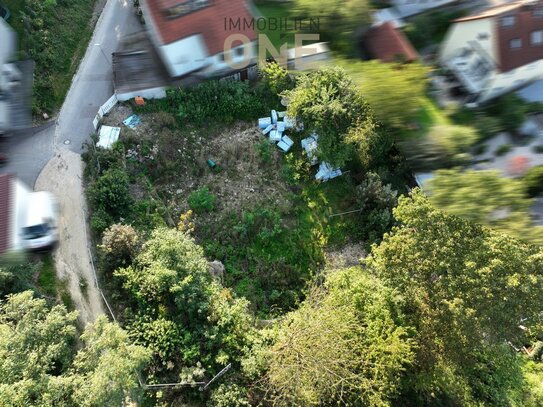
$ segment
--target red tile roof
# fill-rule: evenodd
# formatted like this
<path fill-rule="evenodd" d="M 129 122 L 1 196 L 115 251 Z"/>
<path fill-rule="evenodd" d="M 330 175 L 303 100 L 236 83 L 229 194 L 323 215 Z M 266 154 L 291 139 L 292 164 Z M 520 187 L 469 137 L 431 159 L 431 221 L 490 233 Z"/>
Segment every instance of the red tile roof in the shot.
<path fill-rule="evenodd" d="M 9 248 L 10 242 L 10 237 L 11 205 L 10 207 L 11 199 L 11 177 L 9 174 L 0 175 L 0 254 L 4 252 Z"/>
<path fill-rule="evenodd" d="M 496 23 L 499 67 L 502 72 L 506 72 L 528 64 L 543 58 L 543 44 L 532 45 L 531 40 L 531 32 L 538 30 L 543 30 L 543 17 L 534 16 L 533 8 L 527 6 L 518 8 L 513 12 L 503 14 L 515 16 L 515 22 L 513 26 L 509 27 L 503 27 L 498 20 Z M 511 49 L 510 42 L 514 39 L 520 39 L 523 45 L 517 49 Z M 543 6 L 543 1 L 539 1 L 540 7 Z"/>
<path fill-rule="evenodd" d="M 412 45 L 402 32 L 396 29 L 390 21 L 377 26 L 373 27 L 364 35 L 364 47 L 371 57 L 376 58 L 384 62 L 393 62 L 397 61 L 398 57 L 402 57 L 405 61 L 410 62 L 418 59 L 419 55 Z"/>
<path fill-rule="evenodd" d="M 209 54 L 213 55 L 223 52 L 225 40 L 232 34 L 244 34 L 252 41 L 256 40 L 257 34 L 250 25 L 253 18 L 248 9 L 244 0 L 212 0 L 212 5 L 179 17 L 167 17 L 166 10 L 171 7 L 181 4 L 184 0 L 146 0 L 150 14 L 150 22 L 155 28 L 160 41 L 165 45 L 196 34 L 202 34 Z M 230 19 L 241 22 L 239 29 L 231 29 L 229 23 Z M 243 24 L 244 20 L 248 23 Z"/>

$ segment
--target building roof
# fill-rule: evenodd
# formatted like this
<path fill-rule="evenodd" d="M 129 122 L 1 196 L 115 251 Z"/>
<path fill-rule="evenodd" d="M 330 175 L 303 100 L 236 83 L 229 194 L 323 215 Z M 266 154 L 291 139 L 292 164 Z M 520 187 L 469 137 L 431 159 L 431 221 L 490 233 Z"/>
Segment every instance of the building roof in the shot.
<path fill-rule="evenodd" d="M 248 9 L 245 0 L 207 0 L 210 4 L 205 7 L 177 16 L 171 10 L 175 10 L 179 14 L 179 10 L 186 5 L 196 3 L 201 4 L 203 0 L 146 0 L 150 16 L 150 23 L 154 26 L 162 46 L 198 34 L 202 34 L 209 54 L 213 55 L 223 52 L 225 40 L 232 34 L 244 34 L 252 41 L 256 40 L 257 34 L 251 25 L 253 18 Z"/>
<path fill-rule="evenodd" d="M 380 25 L 372 27 L 364 36 L 364 46 L 370 57 L 378 59 L 384 62 L 393 62 L 397 61 L 398 57 L 402 57 L 406 61 L 413 61 L 418 59 L 419 55 L 412 45 L 402 32 L 396 29 L 392 22 L 387 22 Z"/>
<path fill-rule="evenodd" d="M 458 22 L 469 21 L 494 17 L 514 10 L 522 6 L 522 1 L 516 1 L 516 2 L 505 4 L 500 5 L 486 9 L 478 13 L 460 18 L 453 20 L 453 22 Z"/>
<path fill-rule="evenodd" d="M 113 78 L 114 88 L 117 93 L 121 93 L 167 86 L 168 82 L 168 74 L 157 53 L 146 34 L 143 32 L 130 35 L 122 39 L 119 46 L 119 51 L 112 54 Z"/>
<path fill-rule="evenodd" d="M 11 210 L 11 184 L 12 186 L 11 177 L 9 174 L 2 174 L 0 177 L 0 254 L 5 252 L 10 247 L 10 238 Z"/>

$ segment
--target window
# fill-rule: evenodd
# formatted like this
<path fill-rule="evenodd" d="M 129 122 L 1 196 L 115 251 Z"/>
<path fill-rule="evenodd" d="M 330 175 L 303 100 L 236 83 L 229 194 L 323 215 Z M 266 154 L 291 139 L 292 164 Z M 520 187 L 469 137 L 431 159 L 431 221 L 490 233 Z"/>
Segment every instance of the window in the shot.
<path fill-rule="evenodd" d="M 517 38 L 510 40 L 509 46 L 510 44 L 510 49 L 520 49 L 522 46 L 522 41 L 520 38 Z"/>
<path fill-rule="evenodd" d="M 212 4 L 212 0 L 184 0 L 186 1 L 181 1 L 176 5 L 165 10 L 166 15 L 170 18 L 174 18 L 182 16 L 209 6 Z"/>
<path fill-rule="evenodd" d="M 504 27 L 510 27 L 514 25 L 515 23 L 515 16 L 503 16 L 501 20 L 501 25 Z"/>
<path fill-rule="evenodd" d="M 534 45 L 539 45 L 543 43 L 543 30 L 537 30 L 531 32 L 531 44 Z"/>
<path fill-rule="evenodd" d="M 225 58 L 225 54 L 223 53 L 221 53 L 218 58 L 219 58 L 220 63 L 221 62 L 224 62 Z"/>
<path fill-rule="evenodd" d="M 235 55 L 238 57 L 240 57 L 244 55 L 244 47 L 242 46 L 235 48 Z"/>
<path fill-rule="evenodd" d="M 543 17 L 543 7 L 541 6 L 537 6 L 539 7 L 534 8 L 533 13 L 534 17 Z"/>

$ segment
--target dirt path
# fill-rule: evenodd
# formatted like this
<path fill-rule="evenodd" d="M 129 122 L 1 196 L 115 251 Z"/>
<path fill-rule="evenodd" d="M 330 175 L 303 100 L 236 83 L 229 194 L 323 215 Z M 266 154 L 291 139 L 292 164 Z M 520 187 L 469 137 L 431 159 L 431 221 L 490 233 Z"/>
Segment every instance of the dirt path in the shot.
<path fill-rule="evenodd" d="M 79 319 L 83 325 L 94 320 L 100 315 L 105 313 L 102 298 L 95 282 L 88 246 L 86 216 L 86 204 L 82 182 L 83 170 L 83 164 L 80 155 L 67 150 L 63 150 L 56 153 L 55 157 L 47 164 L 37 179 L 35 186 L 35 191 L 46 190 L 52 192 L 58 198 L 60 205 L 59 234 L 60 242 L 54 256 L 58 278 L 67 281 L 67 287 L 74 302 L 75 308 L 80 312 Z"/>

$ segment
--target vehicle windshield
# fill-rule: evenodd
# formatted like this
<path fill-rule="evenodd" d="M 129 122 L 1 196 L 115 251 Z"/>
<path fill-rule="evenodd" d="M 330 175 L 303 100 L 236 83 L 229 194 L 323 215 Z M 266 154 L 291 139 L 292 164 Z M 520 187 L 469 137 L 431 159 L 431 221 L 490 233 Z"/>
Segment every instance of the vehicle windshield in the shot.
<path fill-rule="evenodd" d="M 41 224 L 39 225 L 32 226 L 24 228 L 23 229 L 23 235 L 24 239 L 28 240 L 40 238 L 46 236 L 48 229 L 47 224 Z"/>

